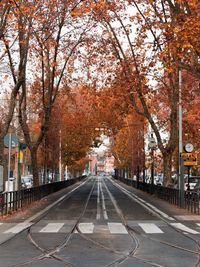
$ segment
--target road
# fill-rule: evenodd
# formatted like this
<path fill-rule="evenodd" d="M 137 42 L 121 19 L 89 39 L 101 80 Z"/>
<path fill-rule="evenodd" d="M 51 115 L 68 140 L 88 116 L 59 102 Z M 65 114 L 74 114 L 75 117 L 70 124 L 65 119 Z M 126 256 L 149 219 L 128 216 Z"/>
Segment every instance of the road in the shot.
<path fill-rule="evenodd" d="M 197 222 L 188 224 L 184 224 L 173 217 L 163 212 L 143 199 L 138 195 L 136 190 L 122 184 L 109 177 L 92 176 L 80 183 L 67 188 L 59 199 L 27 219 L 14 222 L 10 222 L 0 221 L 1 237 L 6 239 L 0 244 L 0 267 L 15 266 L 47 267 L 60 266 L 89 267 L 101 267 L 116 266 L 129 267 L 136 266 L 140 267 L 157 266 L 179 266 L 183 267 L 194 266 L 200 266 L 199 261 L 200 252 L 199 248 L 200 228 Z"/>

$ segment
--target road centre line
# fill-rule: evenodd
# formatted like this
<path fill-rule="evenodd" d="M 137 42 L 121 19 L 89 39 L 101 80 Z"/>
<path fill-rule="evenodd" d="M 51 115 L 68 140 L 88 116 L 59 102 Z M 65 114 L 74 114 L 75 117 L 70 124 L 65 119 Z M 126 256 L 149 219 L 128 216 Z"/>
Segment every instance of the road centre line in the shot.
<path fill-rule="evenodd" d="M 105 200 L 102 188 L 102 183 L 100 183 L 100 188 L 102 200 L 102 206 L 104 218 L 106 220 L 108 220 L 108 217 L 105 204 Z"/>
<path fill-rule="evenodd" d="M 159 209 L 145 201 L 134 194 L 130 192 L 117 183 L 110 179 L 110 180 L 114 185 L 120 189 L 132 199 L 149 211 L 153 214 L 155 215 L 159 215 L 158 214 L 166 219 L 170 220 L 171 221 L 175 221 L 175 219 L 169 216 L 163 212 L 159 210 Z"/>
<path fill-rule="evenodd" d="M 121 219 L 124 225 L 125 225 L 124 219 L 121 212 L 120 208 L 119 208 L 115 199 L 109 190 L 104 181 L 103 180 L 104 185 L 109 196 L 111 200 L 111 201 L 113 204 L 117 213 Z"/>
<path fill-rule="evenodd" d="M 97 210 L 96 219 L 99 220 L 100 220 L 100 190 L 99 185 L 100 187 L 99 177 L 98 177 L 97 192 Z"/>

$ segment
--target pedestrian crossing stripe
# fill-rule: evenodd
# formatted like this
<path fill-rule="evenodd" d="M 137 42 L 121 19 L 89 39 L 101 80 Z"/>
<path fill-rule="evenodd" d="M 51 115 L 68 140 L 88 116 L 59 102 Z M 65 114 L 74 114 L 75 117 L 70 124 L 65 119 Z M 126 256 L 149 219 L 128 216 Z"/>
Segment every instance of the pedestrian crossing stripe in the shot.
<path fill-rule="evenodd" d="M 139 225 L 143 230 L 144 232 L 150 234 L 154 234 L 163 233 L 163 232 L 159 227 L 152 223 L 139 223 Z"/>
<path fill-rule="evenodd" d="M 39 232 L 50 233 L 58 232 L 62 227 L 63 227 L 64 223 L 48 223 L 45 227 L 40 230 Z"/>
<path fill-rule="evenodd" d="M 78 227 L 81 233 L 86 234 L 100 233 L 121 234 L 128 234 L 128 232 L 126 228 L 122 223 L 116 222 L 109 222 L 106 224 L 101 225 L 97 225 L 91 222 L 88 223 L 80 223 L 79 222 Z M 61 222 L 55 223 L 51 222 L 53 223 L 48 223 L 41 228 L 41 225 L 37 224 L 32 227 L 31 230 L 34 233 L 66 233 L 72 227 L 66 223 L 68 222 Z M 147 223 L 137 222 L 132 228 L 136 227 L 140 227 L 141 230 L 147 234 L 163 234 L 164 232 L 154 223 Z M 31 223 L 20 223 L 12 227 L 5 231 L 5 227 L 5 226 L 9 224 L 1 223 L 0 224 L 0 228 L 3 227 L 4 231 L 0 231 L 0 233 L 7 234 L 16 234 L 31 226 L 33 224 Z M 181 223 L 170 223 L 170 225 L 178 229 L 187 233 L 194 234 L 200 234 L 200 232 L 194 230 L 186 226 Z M 197 226 L 200 226 L 200 224 L 196 223 Z M 69 226 L 68 228 L 65 227 Z M 73 226 L 73 224 L 70 225 Z M 77 233 L 77 231 L 74 232 Z"/>
<path fill-rule="evenodd" d="M 81 232 L 81 233 L 86 234 L 92 234 L 94 230 L 94 224 L 92 223 L 79 223 L 78 227 Z M 78 231 L 74 232 L 77 233 L 77 232 Z"/>
<path fill-rule="evenodd" d="M 126 234 L 128 233 L 124 225 L 120 223 L 108 223 L 108 227 L 110 231 L 111 234 Z"/>

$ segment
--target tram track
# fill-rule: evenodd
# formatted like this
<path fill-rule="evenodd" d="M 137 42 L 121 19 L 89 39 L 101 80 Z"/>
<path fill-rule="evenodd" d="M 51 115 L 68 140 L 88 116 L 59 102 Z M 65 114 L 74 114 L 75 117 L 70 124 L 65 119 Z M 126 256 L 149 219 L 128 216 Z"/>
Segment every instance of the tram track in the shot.
<path fill-rule="evenodd" d="M 72 264 L 55 255 L 57 253 L 65 247 L 68 243 L 73 234 L 78 227 L 78 225 L 84 214 L 88 205 L 89 200 L 94 189 L 96 183 L 95 179 L 85 202 L 84 203 L 82 210 L 79 216 L 69 232 L 64 239 L 64 241 L 57 246 L 53 248 L 47 249 L 47 250 L 41 247 L 40 246 L 34 239 L 31 234 L 31 227 L 40 221 L 43 217 L 47 215 L 47 213 L 46 213 L 38 220 L 32 225 L 29 227 L 28 232 L 28 236 L 29 240 L 38 250 L 42 252 L 42 254 L 33 258 L 28 261 L 21 263 L 22 264 L 13 265 L 13 267 L 22 267 L 28 264 L 32 263 L 36 261 L 45 259 L 46 258 L 52 258 L 61 262 L 68 266 L 74 267 L 76 266 Z M 63 201 L 69 198 L 70 196 L 69 194 L 69 196 L 62 200 Z"/>
<path fill-rule="evenodd" d="M 40 251 L 44 253 L 38 257 L 34 258 L 33 261 L 40 260 L 51 257 L 52 258 L 56 260 L 60 261 L 66 265 L 75 267 L 77 267 L 72 264 L 68 262 L 65 261 L 59 257 L 55 255 L 56 253 L 60 252 L 63 248 L 67 246 L 71 237 L 75 230 L 77 230 L 77 232 L 81 237 L 97 246 L 120 256 L 120 258 L 116 261 L 115 262 L 105 266 L 105 267 L 110 266 L 117 266 L 115 265 L 123 262 L 128 258 L 134 257 L 140 261 L 142 261 L 151 265 L 152 266 L 154 266 L 165 267 L 157 264 L 157 263 L 142 259 L 134 256 L 134 254 L 138 246 L 138 242 L 136 238 L 133 234 L 130 233 L 126 224 L 125 225 L 125 220 L 115 201 L 112 197 L 111 194 L 108 189 L 104 182 L 104 186 L 110 197 L 117 211 L 117 212 L 126 228 L 130 236 L 134 242 L 135 246 L 131 248 L 128 254 L 121 252 L 106 246 L 88 237 L 80 231 L 78 225 L 80 222 L 85 212 L 89 202 L 90 198 L 95 186 L 95 182 L 94 182 L 86 201 L 84 205 L 84 207 L 76 222 L 73 226 L 71 230 L 68 234 L 64 242 L 58 246 L 47 250 L 42 249 L 34 240 L 31 235 L 30 231 L 31 227 L 30 228 L 28 232 L 29 236 L 29 239 L 36 248 L 40 250 Z M 14 267 L 22 267 L 26 265 L 27 264 L 31 263 L 31 261 L 29 261 L 22 264 L 13 266 Z"/>
<path fill-rule="evenodd" d="M 164 222 L 171 228 L 180 234 L 194 242 L 197 248 L 197 251 L 188 249 L 168 242 L 151 237 L 149 235 L 135 231 L 132 227 L 128 225 L 126 221 L 125 222 L 127 228 L 137 236 L 141 236 L 149 240 L 151 240 L 160 244 L 165 245 L 169 247 L 177 249 L 197 256 L 198 257 L 198 261 L 195 267 L 200 265 L 200 241 L 186 234 L 185 233 L 185 232 L 179 229 L 178 229 L 169 223 L 166 218 L 164 218 L 158 213 L 156 211 L 149 210 L 149 208 L 147 205 L 146 209 L 149 211 L 151 211 L 152 214 L 157 216 L 158 218 Z M 138 199 L 134 197 L 134 195 L 129 191 L 125 189 L 120 185 L 118 183 L 114 182 L 111 179 L 112 184 L 116 187 L 122 192 L 126 194 L 127 196 L 133 200 L 138 202 Z"/>
<path fill-rule="evenodd" d="M 147 264 L 150 266 L 162 267 L 166 267 L 168 265 L 163 265 L 155 261 L 152 261 L 143 257 L 138 256 L 137 252 L 140 246 L 140 237 L 150 240 L 157 243 L 195 255 L 198 257 L 198 263 L 194 266 L 199 266 L 200 259 L 199 242 L 190 236 L 184 234 L 184 232 L 176 228 L 169 224 L 167 220 L 158 214 L 156 216 L 155 211 L 152 213 L 169 226 L 179 233 L 183 235 L 196 243 L 197 251 L 188 249 L 156 238 L 150 237 L 149 235 L 135 231 L 128 223 L 125 217 L 116 200 L 109 189 L 104 180 L 102 178 L 102 184 L 106 191 L 122 223 L 126 229 L 129 235 L 132 240 L 132 244 L 130 247 L 128 252 L 118 250 L 107 246 L 89 237 L 85 234 L 81 232 L 79 228 L 79 224 L 84 216 L 86 210 L 88 206 L 89 201 L 94 190 L 96 184 L 96 180 L 92 181 L 92 179 L 88 180 L 93 182 L 90 189 L 86 199 L 83 204 L 81 212 L 73 225 L 70 230 L 61 243 L 54 247 L 46 249 L 41 247 L 34 239 L 31 233 L 31 227 L 40 221 L 43 217 L 47 215 L 49 210 L 33 224 L 28 228 L 28 238 L 32 245 L 42 253 L 38 256 L 34 257 L 29 260 L 25 261 L 21 264 L 13 265 L 13 267 L 22 267 L 26 265 L 34 263 L 40 260 L 44 260 L 50 258 L 56 261 L 62 262 L 64 265 L 72 267 L 78 267 L 65 260 L 56 254 L 68 246 L 73 235 L 75 231 L 84 239 L 96 246 L 115 254 L 119 256 L 119 258 L 103 267 L 114 267 L 119 266 L 124 263 L 129 259 L 134 258 L 139 262 Z M 127 195 L 134 201 L 134 194 L 124 188 L 117 183 L 111 180 L 113 186 L 117 187 L 120 191 Z M 63 201 L 69 198 L 71 196 L 69 195 L 61 201 Z"/>
<path fill-rule="evenodd" d="M 130 228 L 129 227 L 124 217 L 122 212 L 118 206 L 115 200 L 105 183 L 104 181 L 103 184 L 114 206 L 116 211 L 119 216 L 129 235 L 134 242 L 135 246 L 130 248 L 128 254 L 121 252 L 106 246 L 90 238 L 81 232 L 78 226 L 77 225 L 77 230 L 80 236 L 81 235 L 85 240 L 89 241 L 95 245 L 100 247 L 104 249 L 120 256 L 120 258 L 109 264 L 105 265 L 105 267 L 113 267 L 118 266 L 130 258 L 134 258 L 141 262 L 148 264 L 151 266 L 160 267 L 166 267 L 156 262 L 155 262 L 141 258 L 135 255 L 135 253 L 137 250 L 139 246 L 139 242 L 135 234 L 134 235 Z"/>

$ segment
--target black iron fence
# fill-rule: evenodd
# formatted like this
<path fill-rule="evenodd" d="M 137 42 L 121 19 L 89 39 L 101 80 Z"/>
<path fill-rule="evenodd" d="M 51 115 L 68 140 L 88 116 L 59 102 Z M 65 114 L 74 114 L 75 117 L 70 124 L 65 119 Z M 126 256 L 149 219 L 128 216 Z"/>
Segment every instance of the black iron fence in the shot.
<path fill-rule="evenodd" d="M 133 187 L 141 190 L 150 194 L 152 194 L 158 197 L 159 198 L 164 200 L 170 203 L 175 205 L 179 205 L 179 190 L 173 188 L 165 187 L 158 185 L 154 185 L 143 182 L 125 178 L 121 177 L 115 175 L 115 176 L 112 177 L 124 183 Z M 184 196 L 184 208 L 191 212 L 192 213 L 199 214 L 200 196 L 197 192 L 191 191 L 185 191 Z"/>
<path fill-rule="evenodd" d="M 6 215 L 23 207 L 28 205 L 35 201 L 39 200 L 48 195 L 52 193 L 56 192 L 77 182 L 82 180 L 83 179 L 87 177 L 85 176 L 80 176 L 80 177 L 67 180 L 63 181 L 46 184 L 40 186 L 27 189 L 20 190 L 20 192 L 16 191 L 6 192 L 0 193 L 0 208 L 1 216 Z"/>

